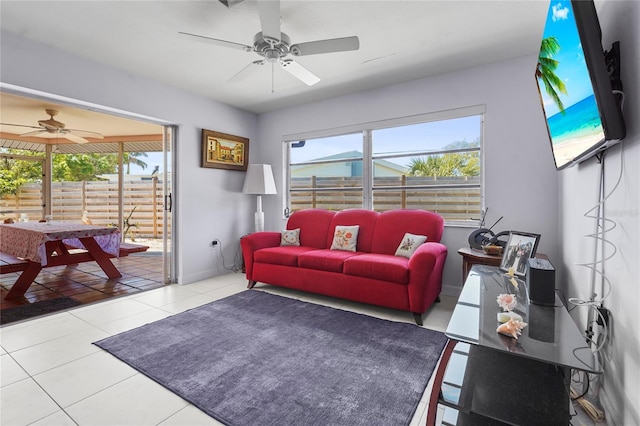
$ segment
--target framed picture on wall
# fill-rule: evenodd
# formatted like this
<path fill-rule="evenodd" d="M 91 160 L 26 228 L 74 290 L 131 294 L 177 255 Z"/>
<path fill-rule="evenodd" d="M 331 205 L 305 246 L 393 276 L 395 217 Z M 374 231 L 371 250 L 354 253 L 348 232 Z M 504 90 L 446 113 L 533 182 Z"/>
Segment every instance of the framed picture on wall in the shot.
<path fill-rule="evenodd" d="M 228 134 L 202 129 L 202 162 L 201 167 L 246 171 L 248 164 L 249 139 Z"/>
<path fill-rule="evenodd" d="M 527 259 L 535 255 L 539 241 L 541 235 L 516 231 L 510 231 L 508 240 L 504 249 L 500 269 L 505 272 L 512 270 L 515 275 L 522 276 L 526 275 Z"/>

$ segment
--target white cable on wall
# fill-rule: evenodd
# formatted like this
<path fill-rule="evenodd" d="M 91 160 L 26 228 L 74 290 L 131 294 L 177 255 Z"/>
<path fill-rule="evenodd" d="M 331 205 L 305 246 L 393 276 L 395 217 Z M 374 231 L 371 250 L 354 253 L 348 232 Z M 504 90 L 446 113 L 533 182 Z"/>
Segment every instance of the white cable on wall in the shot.
<path fill-rule="evenodd" d="M 605 346 L 608 336 L 607 322 L 598 309 L 603 305 L 611 290 L 611 284 L 604 271 L 604 263 L 617 254 L 617 246 L 611 241 L 606 239 L 605 234 L 616 228 L 617 222 L 604 216 L 604 205 L 606 201 L 617 189 L 622 179 L 624 168 L 624 150 L 621 143 L 620 156 L 620 171 L 617 181 L 608 194 L 604 195 L 604 155 L 601 160 L 602 164 L 599 190 L 599 200 L 597 204 L 586 212 L 583 216 L 596 220 L 596 229 L 594 233 L 586 234 L 585 237 L 595 239 L 594 261 L 585 263 L 577 263 L 577 265 L 585 267 L 592 271 L 590 300 L 569 297 L 568 302 L 578 306 L 585 306 L 589 307 L 587 330 L 587 339 L 597 346 L 594 351 L 598 352 Z M 599 317 L 603 325 L 603 337 L 598 344 L 592 340 L 593 334 L 592 330 Z M 602 285 L 600 299 L 595 291 L 596 275 L 602 279 Z M 610 253 L 606 255 L 607 247 Z M 602 250 L 598 250 L 600 244 Z"/>
<path fill-rule="evenodd" d="M 590 310 L 588 314 L 586 338 L 595 345 L 595 351 L 599 352 L 604 346 L 608 337 L 608 327 L 607 322 L 598 308 L 603 306 L 604 302 L 610 293 L 612 286 L 604 270 L 605 263 L 617 254 L 618 248 L 612 241 L 606 239 L 605 233 L 613 231 L 617 226 L 617 221 L 605 217 L 605 202 L 616 190 L 621 182 L 624 170 L 624 144 L 620 142 L 620 171 L 616 182 L 612 189 L 605 195 L 605 155 L 607 151 L 603 152 L 600 157 L 601 165 L 598 192 L 598 202 L 583 215 L 587 218 L 596 219 L 596 228 L 593 234 L 585 234 L 585 237 L 594 239 L 594 257 L 592 262 L 582 263 L 576 265 L 588 268 L 591 272 L 590 292 L 589 301 L 577 298 L 569 298 L 568 302 L 578 306 L 588 306 Z M 603 338 L 597 343 L 592 340 L 593 334 L 592 330 L 599 317 L 603 325 Z M 601 278 L 600 299 L 595 290 L 597 277 Z M 624 92 L 614 90 L 614 93 L 621 95 L 621 110 L 624 105 Z"/>

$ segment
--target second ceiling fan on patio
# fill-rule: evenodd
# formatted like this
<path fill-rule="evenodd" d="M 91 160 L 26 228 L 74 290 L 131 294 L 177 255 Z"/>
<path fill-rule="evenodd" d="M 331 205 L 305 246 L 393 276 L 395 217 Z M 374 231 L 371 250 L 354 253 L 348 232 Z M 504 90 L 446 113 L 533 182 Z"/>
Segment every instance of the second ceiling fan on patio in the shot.
<path fill-rule="evenodd" d="M 0 123 L 0 125 L 38 129 L 36 130 L 21 134 L 18 136 L 35 136 L 44 133 L 57 134 L 76 143 L 80 143 L 81 144 L 89 142 L 85 137 L 88 137 L 98 139 L 103 139 L 103 135 L 99 133 L 90 131 L 75 129 L 68 129 L 65 124 L 53 118 L 58 115 L 58 111 L 54 109 L 45 109 L 46 114 L 50 116 L 50 118 L 46 120 L 38 120 L 38 126 L 27 125 L 8 123 Z"/>
<path fill-rule="evenodd" d="M 256 53 L 262 57 L 262 59 L 251 62 L 231 78 L 229 82 L 239 82 L 261 66 L 269 63 L 273 65 L 278 64 L 289 73 L 306 84 L 311 86 L 319 82 L 320 78 L 292 59 L 286 59 L 289 54 L 297 57 L 301 56 L 359 50 L 359 40 L 357 36 L 320 40 L 295 44 L 291 44 L 289 36 L 280 30 L 280 1 L 268 1 L 258 0 L 257 2 L 262 31 L 255 35 L 253 45 L 246 45 L 238 43 L 185 32 L 178 33 L 189 38 L 220 46 Z"/>

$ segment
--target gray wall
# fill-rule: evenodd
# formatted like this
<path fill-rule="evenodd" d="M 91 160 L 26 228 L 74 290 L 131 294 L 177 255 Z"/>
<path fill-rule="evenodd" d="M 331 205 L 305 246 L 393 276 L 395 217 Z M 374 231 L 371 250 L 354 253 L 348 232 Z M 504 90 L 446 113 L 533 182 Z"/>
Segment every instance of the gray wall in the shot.
<path fill-rule="evenodd" d="M 493 230 L 517 230 L 541 234 L 539 251 L 548 255 L 553 260 L 559 257 L 558 222 L 558 177 L 552 159 L 534 77 L 536 57 L 528 56 L 512 60 L 387 87 L 259 115 L 259 132 L 261 140 L 259 156 L 264 161 L 273 165 L 279 196 L 264 196 L 266 229 L 277 230 L 284 227 L 282 190 L 284 183 L 283 135 L 340 127 L 380 120 L 485 104 L 484 165 L 485 206 L 489 208 L 488 224 L 495 222 L 501 216 L 505 217 Z M 443 240 L 449 249 L 444 278 L 444 293 L 457 295 L 462 285 L 462 262 L 457 249 L 468 245 L 467 238 L 474 228 L 446 227 Z"/>
<path fill-rule="evenodd" d="M 599 4 L 598 12 L 603 34 L 603 45 L 607 50 L 613 41 L 619 40 L 621 44 L 622 77 L 625 95 L 624 114 L 627 127 L 627 136 L 621 145 L 609 149 L 605 158 L 605 177 L 606 193 L 610 195 L 604 206 L 605 217 L 615 222 L 607 225 L 616 227 L 606 234 L 606 239 L 617 248 L 617 253 L 604 263 L 605 273 L 611 287 L 597 285 L 595 289 L 599 299 L 611 290 L 603 305 L 612 311 L 611 338 L 604 348 L 601 358 L 604 370 L 600 399 L 606 409 L 608 424 L 623 425 L 640 425 L 638 402 L 640 398 L 640 308 L 639 266 L 640 262 L 640 31 L 640 1 L 609 1 Z M 594 240 L 584 236 L 595 232 L 595 221 L 583 216 L 597 204 L 600 166 L 594 159 L 559 173 L 561 190 L 559 194 L 562 253 L 562 267 L 565 271 L 567 297 L 590 299 L 591 274 L 589 269 L 577 264 L 593 262 Z M 581 330 L 587 327 L 587 307 L 572 310 Z M 605 252 L 607 257 L 613 253 L 613 246 L 608 246 Z M 623 160 L 623 170 L 621 175 L 621 160 Z M 620 184 L 613 190 L 619 178 Z"/>

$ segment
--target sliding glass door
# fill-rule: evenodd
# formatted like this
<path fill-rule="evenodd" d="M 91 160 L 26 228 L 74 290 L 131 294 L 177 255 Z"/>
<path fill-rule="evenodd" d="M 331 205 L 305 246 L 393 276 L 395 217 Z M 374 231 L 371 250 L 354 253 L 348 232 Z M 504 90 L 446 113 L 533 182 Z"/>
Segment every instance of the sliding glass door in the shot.
<path fill-rule="evenodd" d="M 131 113 L 104 109 L 99 106 L 24 89 L 13 88 L 0 91 L 4 116 L 11 117 L 9 125 L 5 124 L 0 129 L 0 220 L 18 220 L 22 217 L 35 222 L 50 214 L 56 221 L 90 222 L 96 225 L 120 227 L 123 243 L 136 246 L 134 252 L 127 260 L 134 260 L 133 256 L 145 256 L 154 268 L 141 268 L 141 273 L 154 272 L 153 281 L 174 282 L 176 273 L 173 246 L 173 190 L 172 155 L 177 136 L 176 127 L 161 121 Z M 25 138 L 21 133 L 41 116 L 45 108 L 57 110 L 69 128 L 85 129 L 102 137 L 88 137 L 85 143 L 66 138 L 64 133 L 44 133 Z M 148 246 L 147 250 L 140 254 L 137 246 Z"/>
<path fill-rule="evenodd" d="M 162 170 L 165 177 L 162 189 L 163 206 L 162 225 L 163 247 L 163 276 L 166 283 L 170 283 L 175 282 L 174 274 L 175 270 L 175 258 L 173 254 L 172 221 L 173 223 L 173 181 L 172 164 L 173 166 L 172 146 L 176 136 L 177 130 L 176 126 L 165 126 L 163 133 L 163 162 Z"/>

